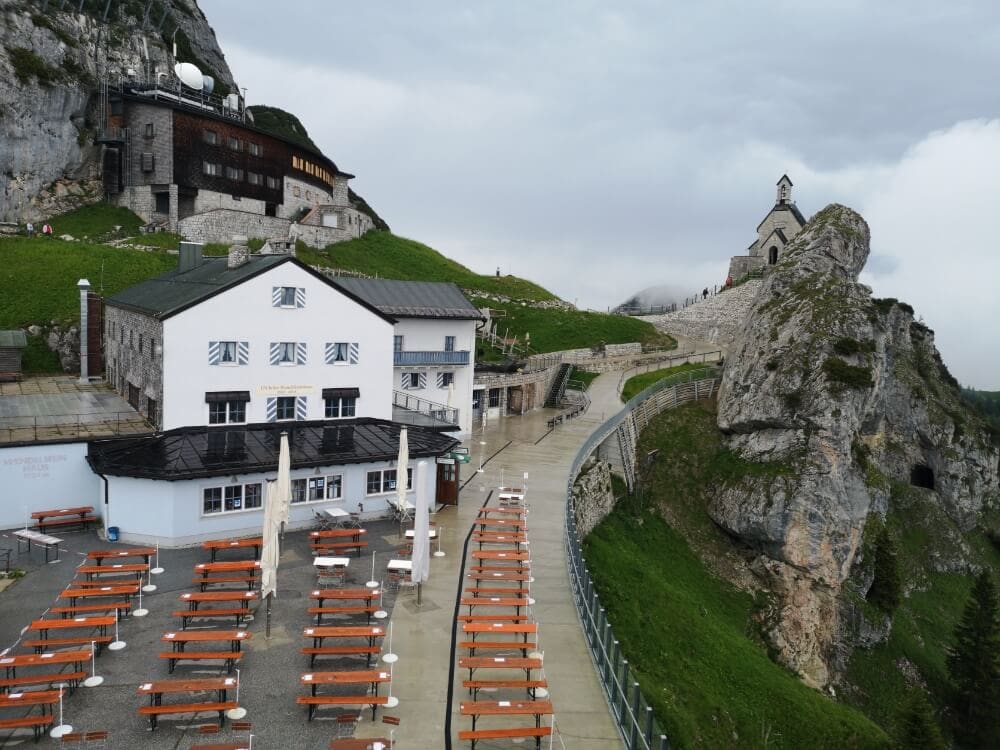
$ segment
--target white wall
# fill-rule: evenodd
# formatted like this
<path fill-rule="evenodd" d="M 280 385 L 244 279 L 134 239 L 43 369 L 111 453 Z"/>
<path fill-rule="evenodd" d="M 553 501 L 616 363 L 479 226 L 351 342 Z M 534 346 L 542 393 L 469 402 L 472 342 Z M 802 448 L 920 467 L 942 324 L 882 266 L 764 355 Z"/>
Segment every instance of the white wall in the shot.
<path fill-rule="evenodd" d="M 86 462 L 87 442 L 62 443 L 0 448 L 0 528 L 24 527 L 26 518 L 30 519 L 30 512 L 68 507 L 92 505 L 99 516 L 103 514 L 103 483 Z"/>
<path fill-rule="evenodd" d="M 164 368 L 163 429 L 209 424 L 205 392 L 237 390 L 251 392 L 247 413 L 247 423 L 266 422 L 266 394 L 279 387 L 295 391 L 277 395 L 303 395 L 307 397 L 308 419 L 324 418 L 323 387 L 358 387 L 362 393 L 357 403 L 357 416 L 392 419 L 392 325 L 293 263 L 285 263 L 164 321 Z M 208 365 L 208 342 L 224 340 L 249 341 L 249 365 Z M 269 343 L 283 341 L 306 342 L 308 355 L 306 366 L 269 365 Z M 327 365 L 324 361 L 325 342 L 359 342 L 359 362 L 355 365 Z M 305 308 L 273 308 L 271 295 L 273 286 L 294 286 L 306 289 Z"/>
<path fill-rule="evenodd" d="M 439 365 L 431 366 L 411 366 L 395 368 L 393 386 L 395 390 L 401 390 L 400 381 L 402 372 L 427 372 L 426 389 L 405 389 L 406 393 L 446 406 L 448 397 L 448 388 L 437 388 L 436 376 L 438 372 L 453 372 L 455 386 L 452 406 L 459 409 L 459 421 L 462 433 L 470 433 L 472 424 L 471 406 L 474 374 L 475 332 L 476 320 L 418 319 L 401 318 L 396 324 L 393 335 L 403 335 L 403 351 L 444 351 L 445 337 L 451 335 L 456 336 L 455 351 L 469 351 L 469 364 L 465 366 Z"/>
<path fill-rule="evenodd" d="M 167 548 L 196 544 L 208 539 L 261 534 L 264 509 L 202 515 L 202 504 L 204 488 L 229 486 L 232 477 L 226 476 L 173 482 L 109 476 L 109 525 L 119 526 L 122 541 L 133 544 L 159 544 Z M 394 462 L 320 467 L 321 475 L 344 474 L 342 499 L 295 504 L 291 506 L 289 529 L 302 528 L 314 525 L 314 512 L 322 508 L 341 507 L 350 512 L 358 511 L 358 503 L 363 503 L 365 519 L 388 515 L 387 495 L 365 496 L 368 470 L 394 468 Z M 426 490 L 432 509 L 436 490 L 436 472 L 433 459 L 427 459 Z M 238 474 L 238 483 L 264 482 L 275 474 Z M 291 479 L 315 477 L 314 468 L 298 470 L 292 469 Z M 415 503 L 417 486 L 408 493 L 409 500 Z M 416 459 L 409 464 L 417 482 Z"/>

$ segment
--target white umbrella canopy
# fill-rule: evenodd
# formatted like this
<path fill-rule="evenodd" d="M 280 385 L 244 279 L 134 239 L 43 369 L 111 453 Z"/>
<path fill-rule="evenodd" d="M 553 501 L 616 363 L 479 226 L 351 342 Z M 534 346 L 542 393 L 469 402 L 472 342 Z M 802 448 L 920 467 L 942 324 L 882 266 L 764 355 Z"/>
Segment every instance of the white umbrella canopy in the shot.
<path fill-rule="evenodd" d="M 397 479 L 396 484 L 397 498 L 397 502 L 400 509 L 405 508 L 407 491 L 407 470 L 409 461 L 408 440 L 408 433 L 405 427 L 401 429 L 399 439 L 399 450 L 397 460 Z"/>
<path fill-rule="evenodd" d="M 262 533 L 263 541 L 261 556 L 261 597 L 264 598 L 276 592 L 276 573 L 278 565 L 279 553 L 278 531 L 280 526 L 276 513 L 277 509 L 276 481 L 267 481 L 266 501 Z"/>
<path fill-rule="evenodd" d="M 429 563 L 430 553 L 429 530 L 429 501 L 426 483 L 428 467 L 426 461 L 420 461 L 417 465 L 415 475 L 416 497 L 414 523 L 414 539 L 412 547 L 412 569 L 411 578 L 414 583 L 419 584 L 429 579 Z"/>
<path fill-rule="evenodd" d="M 291 496 L 290 460 L 290 453 L 287 432 L 282 432 L 280 438 L 280 444 L 277 479 L 275 483 L 275 490 L 277 503 L 276 514 L 276 519 L 279 525 L 288 525 Z"/>

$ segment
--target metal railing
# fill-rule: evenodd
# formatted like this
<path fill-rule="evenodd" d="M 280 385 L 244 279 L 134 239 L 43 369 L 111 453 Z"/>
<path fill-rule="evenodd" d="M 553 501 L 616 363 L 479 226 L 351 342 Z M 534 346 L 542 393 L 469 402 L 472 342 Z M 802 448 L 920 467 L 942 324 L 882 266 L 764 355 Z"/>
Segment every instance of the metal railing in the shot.
<path fill-rule="evenodd" d="M 0 443 L 19 442 L 79 437 L 103 437 L 143 433 L 153 431 L 147 421 L 135 411 L 120 411 L 97 414 L 84 415 L 9 416 L 0 418 Z"/>
<path fill-rule="evenodd" d="M 394 352 L 394 366 L 439 365 L 454 365 L 461 366 L 468 365 L 470 360 L 470 351 L 402 351 Z"/>
<path fill-rule="evenodd" d="M 622 371 L 616 390 L 621 394 L 625 383 L 629 379 L 637 375 L 673 367 L 676 360 L 685 360 L 681 364 L 689 363 L 693 364 L 697 363 L 704 364 L 721 361 L 723 354 L 721 350 L 697 354 L 693 353 L 681 354 L 644 365 L 637 366 Z"/>
<path fill-rule="evenodd" d="M 435 421 L 450 425 L 459 425 L 459 409 L 436 403 L 405 392 L 393 390 L 393 405 L 406 410 L 421 414 Z"/>
<path fill-rule="evenodd" d="M 578 536 L 573 501 L 573 487 L 583 465 L 593 452 L 629 418 L 633 411 L 651 398 L 668 389 L 674 389 L 673 398 L 659 400 L 665 407 L 713 393 L 719 379 L 718 370 L 706 369 L 683 373 L 658 381 L 631 399 L 620 412 L 602 424 L 579 449 L 570 468 L 566 490 L 565 540 L 569 573 L 574 601 L 594 667 L 625 746 L 629 750 L 669 750 L 669 739 L 654 715 L 653 709 L 642 693 L 628 660 L 623 654 L 619 641 L 615 638 L 605 609 L 601 603 L 583 554 L 582 541 Z"/>

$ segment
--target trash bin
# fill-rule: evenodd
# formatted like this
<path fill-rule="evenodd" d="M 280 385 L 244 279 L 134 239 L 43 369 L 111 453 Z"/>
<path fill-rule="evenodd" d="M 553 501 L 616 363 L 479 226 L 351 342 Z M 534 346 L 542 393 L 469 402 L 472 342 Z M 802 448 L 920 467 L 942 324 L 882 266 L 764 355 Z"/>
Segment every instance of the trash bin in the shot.
<path fill-rule="evenodd" d="M 109 526 L 107 530 L 107 540 L 110 542 L 117 542 L 119 538 L 119 527 L 115 526 Z"/>

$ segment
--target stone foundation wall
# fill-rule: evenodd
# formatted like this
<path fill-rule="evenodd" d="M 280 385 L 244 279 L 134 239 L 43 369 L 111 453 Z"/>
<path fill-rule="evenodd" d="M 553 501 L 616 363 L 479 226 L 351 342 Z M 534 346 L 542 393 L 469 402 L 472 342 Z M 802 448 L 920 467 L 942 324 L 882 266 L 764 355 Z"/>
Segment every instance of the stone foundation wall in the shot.
<path fill-rule="evenodd" d="M 105 306 L 105 364 L 106 380 L 124 399 L 128 401 L 128 383 L 139 388 L 138 410 L 145 416 L 149 417 L 149 399 L 156 401 L 155 425 L 158 430 L 162 422 L 163 400 L 162 365 L 162 352 L 163 336 L 162 323 L 154 318 L 112 306 Z"/>
<path fill-rule="evenodd" d="M 231 243 L 233 236 L 244 236 L 249 238 L 266 239 L 277 237 L 285 238 L 289 235 L 290 222 L 285 219 L 246 212 L 222 209 L 186 217 L 178 222 L 178 232 L 191 241 L 202 242 L 214 242 Z"/>
<path fill-rule="evenodd" d="M 348 223 L 348 226 L 336 228 L 312 225 L 292 224 L 289 233 L 289 239 L 300 240 L 311 247 L 321 249 L 328 245 L 352 239 L 363 233 L 357 224 Z M 349 210 L 343 209 L 346 214 Z"/>
<path fill-rule="evenodd" d="M 609 463 L 591 458 L 584 466 L 573 487 L 573 505 L 579 536 L 584 538 L 613 510 L 615 502 L 611 482 L 611 468 Z"/>

